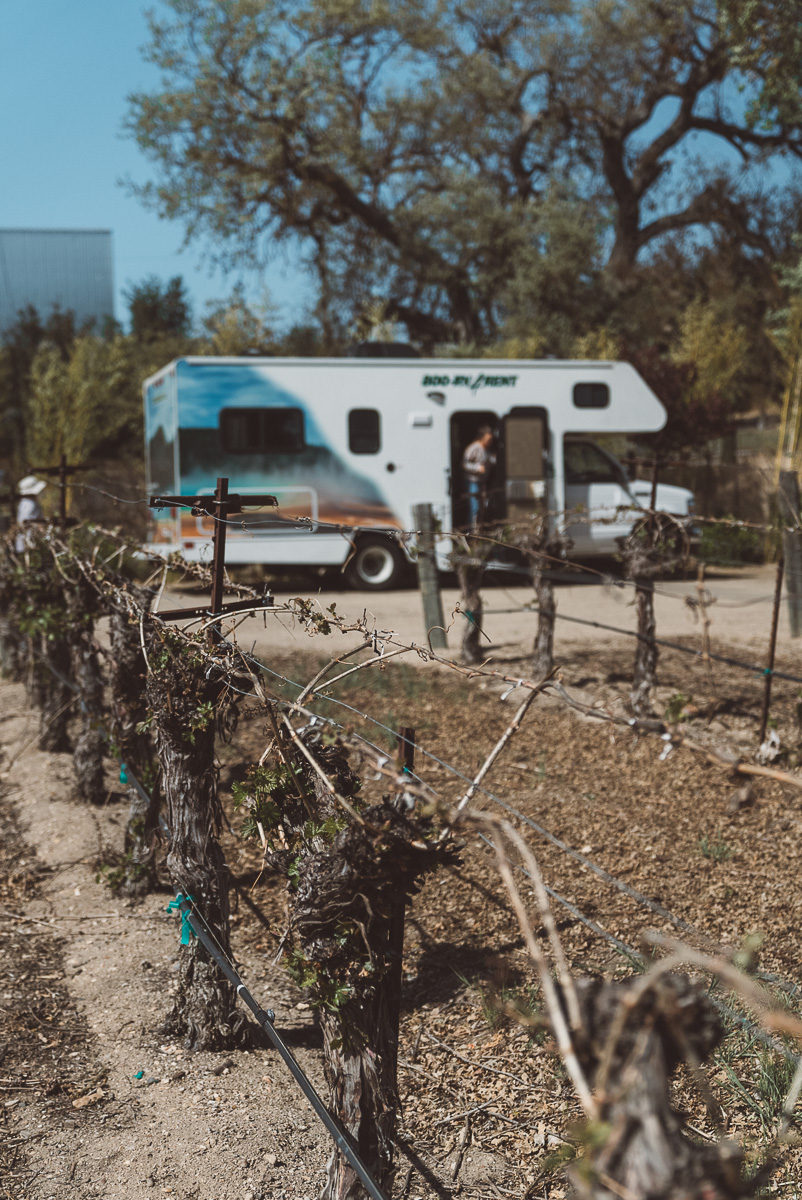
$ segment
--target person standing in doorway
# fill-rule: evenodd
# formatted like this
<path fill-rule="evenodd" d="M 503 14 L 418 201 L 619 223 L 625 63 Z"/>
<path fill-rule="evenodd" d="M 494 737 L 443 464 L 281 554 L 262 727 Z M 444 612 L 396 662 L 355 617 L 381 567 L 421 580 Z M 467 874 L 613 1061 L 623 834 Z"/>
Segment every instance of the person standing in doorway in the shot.
<path fill-rule="evenodd" d="M 468 524 L 472 526 L 477 524 L 484 513 L 486 505 L 488 480 L 495 462 L 495 456 L 492 451 L 494 432 L 491 426 L 485 424 L 479 428 L 476 439 L 467 446 L 463 454 L 462 464 L 466 487 L 468 514 Z"/>
<path fill-rule="evenodd" d="M 16 552 L 22 552 L 25 548 L 25 523 L 42 520 L 43 514 L 38 498 L 41 493 L 48 484 L 32 474 L 22 479 L 18 485 L 17 492 L 19 499 L 16 515 L 16 519 L 19 529 L 15 543 Z"/>

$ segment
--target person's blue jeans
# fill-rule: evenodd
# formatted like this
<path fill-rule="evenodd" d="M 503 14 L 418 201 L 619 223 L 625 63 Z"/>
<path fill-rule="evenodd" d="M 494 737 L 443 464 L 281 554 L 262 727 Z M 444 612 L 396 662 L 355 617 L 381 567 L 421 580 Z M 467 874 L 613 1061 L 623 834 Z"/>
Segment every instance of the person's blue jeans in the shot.
<path fill-rule="evenodd" d="M 474 525 L 478 523 L 481 508 L 482 492 L 481 481 L 478 479 L 473 479 L 469 478 L 467 482 L 467 491 L 468 525 Z"/>

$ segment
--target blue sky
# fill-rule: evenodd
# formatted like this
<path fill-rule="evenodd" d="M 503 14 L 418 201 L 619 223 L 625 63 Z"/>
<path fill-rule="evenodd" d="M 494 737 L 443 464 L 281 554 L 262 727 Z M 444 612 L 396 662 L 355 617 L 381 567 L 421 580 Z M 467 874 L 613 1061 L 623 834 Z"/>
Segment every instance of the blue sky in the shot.
<path fill-rule="evenodd" d="M 159 8 L 136 0 L 0 0 L 0 171 L 0 228 L 110 228 L 113 232 L 117 317 L 123 321 L 127 315 L 122 294 L 127 285 L 154 274 L 165 280 L 177 274 L 183 275 L 196 317 L 204 314 L 206 301 L 227 296 L 239 276 L 211 273 L 202 260 L 202 247 L 195 244 L 182 252 L 183 229 L 179 224 L 162 221 L 127 194 L 119 181 L 127 176 L 141 183 L 151 177 L 151 168 L 132 140 L 121 134 L 128 93 L 155 85 L 157 72 L 144 62 L 139 49 L 147 41 L 146 8 Z M 271 266 L 266 276 L 242 276 L 249 297 L 261 299 L 265 285 L 279 310 L 278 324 L 285 326 L 301 318 L 312 292 L 296 269 L 279 261 Z"/>

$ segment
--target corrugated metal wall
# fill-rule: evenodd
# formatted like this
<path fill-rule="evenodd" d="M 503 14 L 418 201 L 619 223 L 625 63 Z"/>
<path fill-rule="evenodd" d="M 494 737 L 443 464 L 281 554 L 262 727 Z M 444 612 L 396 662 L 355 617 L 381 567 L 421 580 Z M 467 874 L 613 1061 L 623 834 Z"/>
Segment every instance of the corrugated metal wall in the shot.
<path fill-rule="evenodd" d="M 79 325 L 91 318 L 95 318 L 99 332 L 105 317 L 114 313 L 111 230 L 74 230 L 0 229 L 0 331 L 15 321 L 19 310 L 31 303 L 45 319 L 57 304 L 62 311 L 73 310 Z"/>

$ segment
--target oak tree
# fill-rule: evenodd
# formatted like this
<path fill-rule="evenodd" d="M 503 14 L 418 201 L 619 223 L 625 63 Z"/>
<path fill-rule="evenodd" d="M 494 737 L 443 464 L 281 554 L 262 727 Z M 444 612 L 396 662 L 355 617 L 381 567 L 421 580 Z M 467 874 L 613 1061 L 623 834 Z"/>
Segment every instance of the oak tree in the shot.
<path fill-rule="evenodd" d="M 131 96 L 128 127 L 156 168 L 156 180 L 134 190 L 162 215 L 183 221 L 189 236 L 211 239 L 221 260 L 249 259 L 283 243 L 300 248 L 317 279 L 323 327 L 359 312 L 378 296 L 421 342 L 488 340 L 514 311 L 548 324 L 555 312 L 577 333 L 606 288 L 616 294 L 632 282 L 635 265 L 666 239 L 689 229 L 727 227 L 746 245 L 765 251 L 772 246 L 771 174 L 764 169 L 775 154 L 802 155 L 802 134 L 784 104 L 764 104 L 759 122 L 750 118 L 749 103 L 770 95 L 772 57 L 744 43 L 743 31 L 711 0 L 606 0 L 604 4 L 549 0 L 401 0 L 391 5 L 372 0 L 168 0 L 168 18 L 152 17 L 148 56 L 162 71 L 161 87 Z"/>

